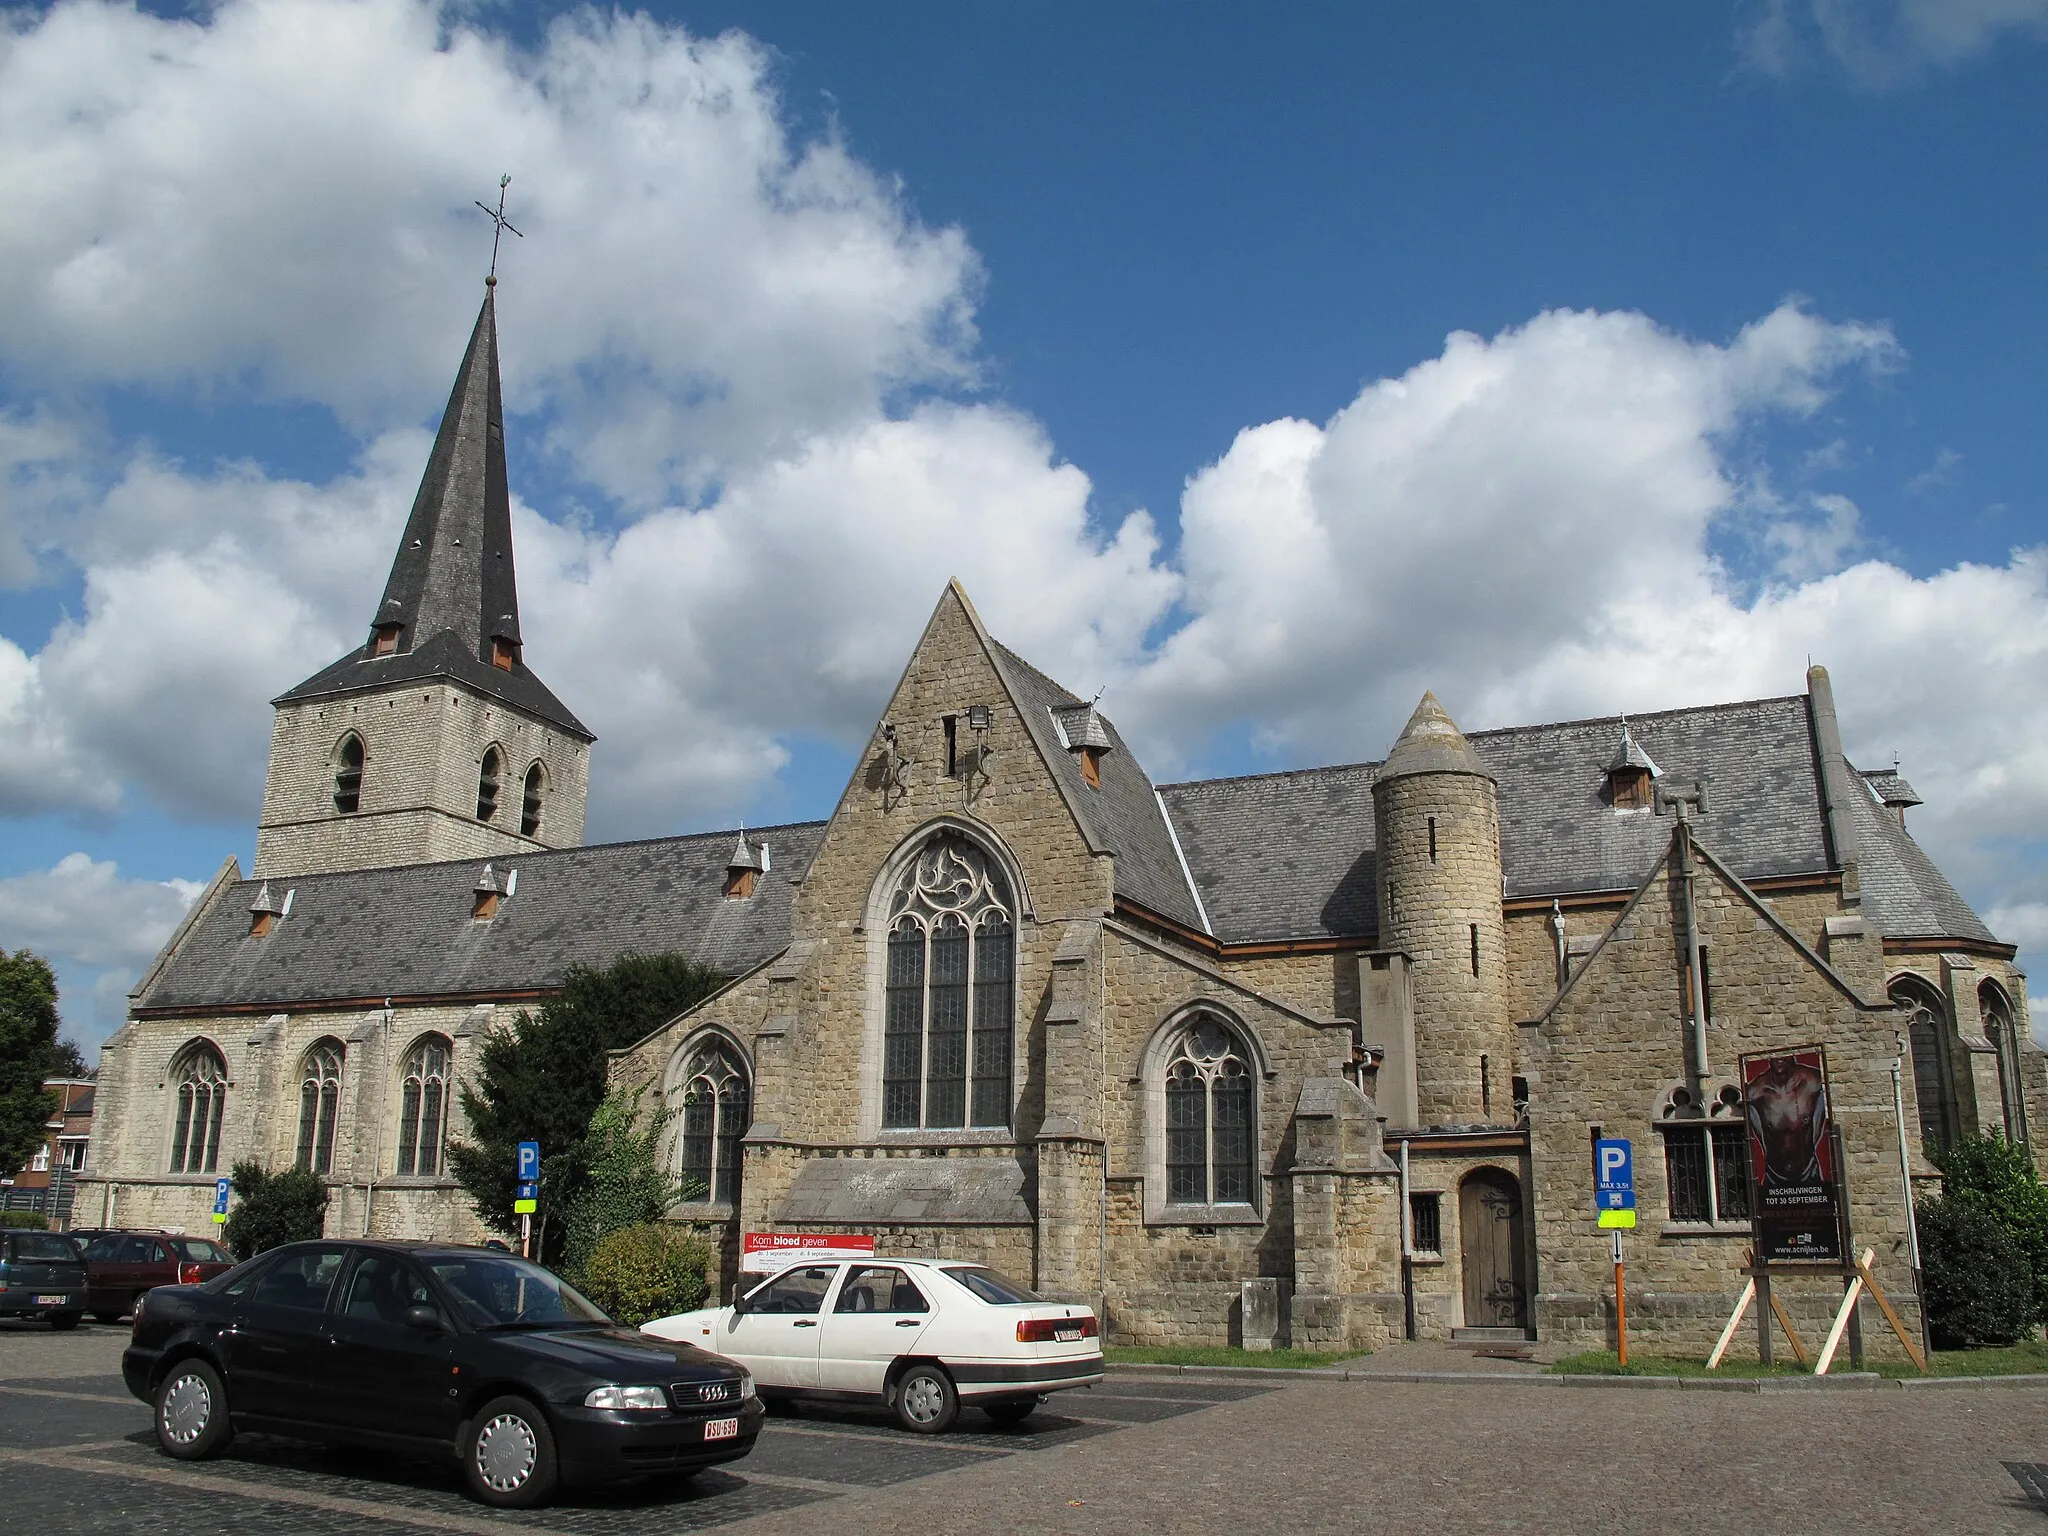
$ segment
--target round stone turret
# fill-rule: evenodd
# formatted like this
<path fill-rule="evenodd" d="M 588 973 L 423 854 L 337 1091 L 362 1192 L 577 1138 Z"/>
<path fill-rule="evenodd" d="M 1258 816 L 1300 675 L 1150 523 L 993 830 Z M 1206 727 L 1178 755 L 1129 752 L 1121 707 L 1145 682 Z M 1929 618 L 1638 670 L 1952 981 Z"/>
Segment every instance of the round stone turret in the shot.
<path fill-rule="evenodd" d="M 1408 954 L 1415 1029 L 1417 1118 L 1422 1125 L 1512 1124 L 1515 1033 L 1508 997 L 1496 782 L 1433 694 L 1426 693 L 1374 780 L 1380 946 Z"/>

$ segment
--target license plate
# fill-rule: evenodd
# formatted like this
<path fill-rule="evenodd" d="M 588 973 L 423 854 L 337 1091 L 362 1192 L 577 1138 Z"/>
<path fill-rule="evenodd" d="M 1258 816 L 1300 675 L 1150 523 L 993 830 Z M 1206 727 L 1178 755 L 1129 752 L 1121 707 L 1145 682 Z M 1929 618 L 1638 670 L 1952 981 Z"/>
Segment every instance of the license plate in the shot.
<path fill-rule="evenodd" d="M 35 1304 L 43 1306 L 60 1306 L 66 1303 L 67 1297 L 61 1294 L 47 1294 L 35 1296 Z"/>
<path fill-rule="evenodd" d="M 1085 1337 L 1084 1332 L 1079 1329 L 1061 1329 L 1055 1330 L 1054 1337 L 1057 1342 L 1079 1342 Z"/>
<path fill-rule="evenodd" d="M 738 1437 L 740 1421 L 737 1417 L 721 1419 L 707 1421 L 704 1426 L 703 1437 L 705 1441 Z"/>

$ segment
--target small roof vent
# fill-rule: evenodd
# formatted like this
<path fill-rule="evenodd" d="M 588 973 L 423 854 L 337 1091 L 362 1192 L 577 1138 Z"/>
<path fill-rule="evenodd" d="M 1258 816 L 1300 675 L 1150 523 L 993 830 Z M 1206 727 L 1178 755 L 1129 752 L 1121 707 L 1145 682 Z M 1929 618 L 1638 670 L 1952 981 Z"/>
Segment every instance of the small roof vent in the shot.
<path fill-rule="evenodd" d="M 1628 768 L 1642 769 L 1654 776 L 1662 776 L 1662 770 L 1634 737 L 1628 721 L 1624 718 L 1622 722 L 1622 737 L 1615 756 L 1608 766 L 1609 773 Z"/>
<path fill-rule="evenodd" d="M 487 861 L 473 889 L 473 920 L 486 920 L 495 917 L 502 899 L 511 893 L 516 883 L 516 872 L 509 872 L 501 878 Z"/>
<path fill-rule="evenodd" d="M 282 901 L 274 900 L 268 882 L 263 882 L 249 909 L 251 914 L 250 936 L 264 936 L 270 933 L 276 921 L 289 913 L 292 892 L 288 892 Z"/>
<path fill-rule="evenodd" d="M 743 827 L 726 867 L 724 893 L 729 898 L 742 899 L 752 897 L 759 874 L 768 868 L 767 848 L 764 843 L 758 849 L 749 844 Z"/>
<path fill-rule="evenodd" d="M 1896 760 L 1891 768 L 1880 770 L 1862 770 L 1862 775 L 1873 796 L 1887 808 L 1893 810 L 1901 825 L 1904 824 L 1906 808 L 1924 803 L 1898 770 Z"/>

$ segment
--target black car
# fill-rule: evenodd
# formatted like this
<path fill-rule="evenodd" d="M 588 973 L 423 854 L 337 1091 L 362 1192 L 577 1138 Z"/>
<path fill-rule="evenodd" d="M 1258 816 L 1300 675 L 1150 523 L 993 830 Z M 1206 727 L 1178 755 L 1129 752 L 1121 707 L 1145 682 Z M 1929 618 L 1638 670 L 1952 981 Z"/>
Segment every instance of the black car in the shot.
<path fill-rule="evenodd" d="M 479 1248 L 367 1241 L 319 1241 L 276 1248 L 206 1283 L 156 1288 L 139 1300 L 122 1374 L 131 1393 L 154 1406 L 158 1444 L 171 1456 L 193 1460 L 219 1453 L 241 1429 L 337 1443 L 456 1453 L 472 1493 L 488 1504 L 523 1508 L 543 1501 L 558 1483 L 662 1473 L 686 1474 L 749 1454 L 765 1417 L 748 1372 L 718 1355 L 622 1328 L 553 1273 L 516 1256 Z"/>
<path fill-rule="evenodd" d="M 69 1235 L 18 1229 L 0 1229 L 0 1317 L 44 1318 L 59 1330 L 75 1328 L 86 1305 L 86 1269 L 80 1251 Z"/>

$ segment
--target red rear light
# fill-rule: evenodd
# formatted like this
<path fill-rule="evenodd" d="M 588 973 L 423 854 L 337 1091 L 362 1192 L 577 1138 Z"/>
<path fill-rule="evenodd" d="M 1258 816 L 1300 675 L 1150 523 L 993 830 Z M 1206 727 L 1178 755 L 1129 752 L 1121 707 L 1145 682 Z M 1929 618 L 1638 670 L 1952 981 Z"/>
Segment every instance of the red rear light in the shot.
<path fill-rule="evenodd" d="M 1079 1318 L 1022 1320 L 1016 1324 L 1016 1338 L 1019 1343 L 1075 1342 L 1079 1339 L 1098 1336 L 1098 1322 L 1092 1315 Z"/>
<path fill-rule="evenodd" d="M 178 1272 L 178 1284 L 199 1284 L 203 1278 L 202 1265 L 196 1262 L 186 1262 L 181 1265 Z"/>

